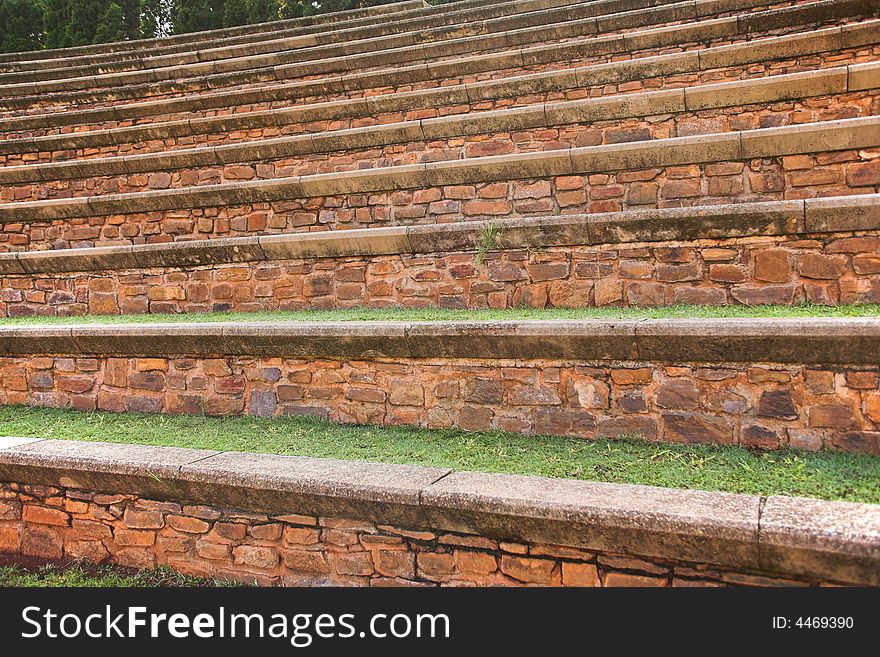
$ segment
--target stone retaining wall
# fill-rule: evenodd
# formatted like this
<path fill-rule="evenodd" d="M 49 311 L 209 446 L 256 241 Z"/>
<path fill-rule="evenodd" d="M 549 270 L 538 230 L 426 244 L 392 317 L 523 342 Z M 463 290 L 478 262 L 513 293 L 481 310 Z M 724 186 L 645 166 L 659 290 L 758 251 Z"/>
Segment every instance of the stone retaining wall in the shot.
<path fill-rule="evenodd" d="M 791 447 L 880 454 L 880 367 L 876 321 L 682 320 L 675 324 L 627 321 L 601 323 L 529 322 L 491 325 L 374 323 L 229 326 L 224 334 L 222 325 L 184 325 L 2 330 L 2 403 L 95 410 L 255 416 L 314 415 L 342 423 L 492 430 L 589 438 L 630 436 L 681 443 L 737 444 L 768 449 Z"/>
<path fill-rule="evenodd" d="M 674 246 L 640 242 L 625 245 L 554 247 L 492 251 L 481 258 L 473 251 L 375 256 L 269 260 L 257 263 L 226 263 L 198 267 L 176 266 L 69 273 L 4 274 L 0 279 L 0 315 L 11 317 L 65 315 L 291 310 L 359 307 L 530 308 L 566 307 L 761 304 L 796 305 L 805 302 L 830 305 L 880 302 L 880 237 L 876 231 L 865 233 L 809 234 L 790 237 L 764 237 L 676 242 Z"/>
<path fill-rule="evenodd" d="M 682 302 L 708 305 L 730 303 L 870 303 L 878 301 L 877 231 L 880 227 L 880 206 L 875 195 L 864 195 L 816 200 L 760 203 L 481 222 L 457 222 L 414 227 L 338 231 L 102 248 L 66 249 L 0 254 L 0 312 L 9 316 L 323 308 L 359 305 L 450 308 L 573 307 L 623 304 L 645 306 Z"/>
<path fill-rule="evenodd" d="M 119 445 L 1 439 L 7 449 L 0 449 L 0 483 L 0 552 L 49 559 L 73 558 L 145 568 L 167 565 L 184 573 L 270 585 L 447 586 L 645 586 L 879 584 L 880 512 L 876 506 L 776 497 L 763 497 L 448 471 L 431 468 Z"/>

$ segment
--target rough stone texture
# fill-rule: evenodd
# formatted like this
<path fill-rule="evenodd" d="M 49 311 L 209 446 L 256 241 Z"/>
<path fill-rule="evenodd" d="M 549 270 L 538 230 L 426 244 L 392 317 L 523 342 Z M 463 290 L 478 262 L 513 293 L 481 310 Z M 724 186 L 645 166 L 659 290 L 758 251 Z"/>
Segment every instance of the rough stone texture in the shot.
<path fill-rule="evenodd" d="M 482 473 L 454 472 L 423 491 L 423 503 L 431 523 L 466 533 L 473 533 L 526 543 L 536 540 L 546 540 L 563 545 L 582 546 L 601 551 L 626 552 L 627 546 L 638 545 L 642 554 L 692 559 L 699 551 L 708 550 L 748 568 L 758 564 L 758 531 L 759 501 L 756 497 L 643 487 L 621 487 L 611 484 L 557 480 L 534 477 L 509 477 Z M 699 548 L 693 544 L 694 534 L 702 537 Z"/>
<path fill-rule="evenodd" d="M 0 479 L 15 480 L 17 473 L 26 470 L 31 478 L 42 477 L 64 486 L 103 489 L 114 491 L 136 488 L 147 494 L 159 496 L 168 495 L 173 486 L 171 480 L 177 477 L 183 465 L 218 454 L 214 451 L 193 449 L 172 449 L 144 446 L 134 449 L 122 444 L 101 443 L 97 444 L 74 441 L 31 441 L 0 450 Z M 126 519 L 128 529 L 149 529 L 158 519 L 154 516 L 137 515 Z"/>
<path fill-rule="evenodd" d="M 851 559 L 841 562 L 840 567 L 848 571 L 848 577 L 855 580 L 866 576 L 873 577 L 876 573 L 876 564 L 874 560 L 880 552 L 880 532 L 877 527 L 880 516 L 880 506 L 865 504 L 840 504 L 828 505 L 814 500 L 776 496 L 771 496 L 766 500 L 761 519 L 761 559 L 763 567 L 772 569 L 776 564 L 784 563 L 808 570 L 818 567 L 842 545 L 852 546 L 859 545 L 853 551 Z"/>
<path fill-rule="evenodd" d="M 333 514 L 399 524 L 412 524 L 418 521 L 419 492 L 426 486 L 447 474 L 449 470 L 398 465 L 387 465 L 326 459 L 308 459 L 261 454 L 246 454 L 228 453 L 210 457 L 183 467 L 178 484 L 182 495 L 198 495 L 201 487 L 208 486 L 232 506 L 256 505 L 260 509 L 282 512 L 295 503 L 300 514 L 311 515 Z"/>
<path fill-rule="evenodd" d="M 469 430 L 501 429 L 527 434 L 554 434 L 587 438 L 638 435 L 651 440 L 737 444 L 768 448 L 791 446 L 812 449 L 824 448 L 875 454 L 880 453 L 878 365 L 852 367 L 724 361 L 709 363 L 622 361 L 510 360 L 424 359 L 300 359 L 261 357 L 189 358 L 76 358 L 60 357 L 7 357 L 0 360 L 3 403 L 113 411 L 133 410 L 207 415 L 267 414 L 266 400 L 274 397 L 273 415 L 314 415 L 344 423 L 446 427 L 457 426 Z M 158 368 L 148 381 L 139 376 L 145 366 Z M 665 330 L 662 322 L 653 329 L 645 323 L 646 336 Z M 672 398 L 663 390 L 687 391 Z M 679 333 L 666 338 L 682 344 Z M 70 379 L 82 382 L 71 390 Z M 408 382 L 403 396 L 400 381 Z"/>

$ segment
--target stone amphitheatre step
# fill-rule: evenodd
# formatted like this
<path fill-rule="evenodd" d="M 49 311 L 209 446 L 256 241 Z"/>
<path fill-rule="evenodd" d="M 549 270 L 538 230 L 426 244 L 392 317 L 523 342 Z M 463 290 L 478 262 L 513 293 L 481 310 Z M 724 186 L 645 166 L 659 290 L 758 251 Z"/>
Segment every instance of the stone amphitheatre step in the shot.
<path fill-rule="evenodd" d="M 763 125 L 801 124 L 839 115 L 864 116 L 874 112 L 880 80 L 880 61 L 862 64 L 709 85 L 561 102 L 542 103 L 515 108 L 474 113 L 261 140 L 137 155 L 67 160 L 68 150 L 50 153 L 61 162 L 0 167 L 0 200 L 10 202 L 145 191 L 160 185 L 175 188 L 197 184 L 214 184 L 252 178 L 270 179 L 295 173 L 302 175 L 369 168 L 377 163 L 390 166 L 474 157 L 496 153 L 515 153 L 693 135 L 713 130 L 739 131 Z M 91 132 L 67 137 L 85 149 L 111 137 L 107 133 Z M 38 145 L 44 139 L 18 143 Z"/>
<path fill-rule="evenodd" d="M 155 149 L 208 140 L 212 134 L 231 132 L 235 140 L 286 133 L 352 127 L 369 120 L 385 122 L 511 107 L 543 101 L 601 96 L 642 89 L 679 88 L 697 84 L 816 69 L 817 65 L 835 66 L 847 63 L 874 62 L 880 53 L 880 21 L 871 21 L 719 47 L 539 73 L 411 91 L 393 88 L 378 95 L 358 96 L 358 81 L 334 79 L 290 85 L 275 85 L 252 91 L 211 93 L 103 108 L 79 109 L 62 112 L 0 118 L 0 129 L 8 139 L 0 143 L 0 155 L 32 152 L 34 137 L 73 129 L 97 132 L 88 145 L 143 143 Z M 68 141 L 63 138 L 35 140 L 40 151 L 78 149 L 77 135 Z M 315 93 L 351 94 L 349 99 L 288 107 L 290 100 L 313 101 Z M 388 70 L 384 85 L 401 71 Z M 373 75 L 361 81 L 368 86 L 376 81 Z"/>
<path fill-rule="evenodd" d="M 473 585 L 656 586 L 810 584 L 880 585 L 880 506 L 770 495 L 764 496 L 449 470 L 444 468 L 167 447 L 9 437 L 0 439 L 0 476 L 9 518 L 3 525 L 4 547 L 42 558 L 79 558 L 143 567 L 167 566 L 190 574 L 270 585 Z M 131 548 L 133 529 L 145 547 Z M 340 551 L 341 538 L 351 545 Z"/>
<path fill-rule="evenodd" d="M 35 249 L 252 234 L 443 222 L 462 216 L 468 219 L 613 211 L 647 205 L 676 206 L 723 202 L 768 200 L 877 191 L 879 159 L 874 156 L 880 144 L 880 117 L 866 117 L 782 127 L 625 143 L 353 171 L 89 197 L 0 204 L 0 221 L 4 226 L 2 238 L 9 246 Z"/>
<path fill-rule="evenodd" d="M 321 27 L 318 32 L 301 36 L 288 36 L 280 31 L 278 39 L 265 34 L 254 35 L 250 44 L 230 46 L 214 41 L 209 49 L 160 55 L 151 49 L 136 59 L 121 61 L 108 60 L 100 63 L 80 62 L 79 58 L 65 60 L 63 67 L 39 71 L 0 72 L 0 84 L 31 82 L 102 76 L 113 73 L 162 69 L 166 78 L 187 77 L 188 65 L 198 74 L 227 72 L 252 68 L 263 63 L 277 64 L 320 59 L 332 56 L 357 54 L 396 47 L 417 47 L 422 43 L 453 37 L 486 35 L 521 28 L 571 21 L 624 11 L 638 10 L 643 13 L 664 4 L 664 0 L 602 0 L 586 2 L 571 0 L 545 1 L 538 3 L 509 3 L 494 4 L 403 20 L 395 15 L 382 22 L 371 21 L 370 25 L 354 29 L 331 30 Z M 673 4 L 653 11 L 658 15 L 698 17 L 693 7 L 682 10 Z M 726 0 L 730 10 L 771 4 L 756 5 L 755 0 Z M 571 34 L 586 34 L 589 29 L 572 27 Z M 207 66 L 209 62 L 232 59 L 212 68 Z M 275 52 L 274 58 L 253 58 Z M 713 11 L 718 14 L 724 8 L 719 5 Z M 536 10 L 535 4 L 544 5 Z"/>
<path fill-rule="evenodd" d="M 880 194 L 849 197 L 553 217 L 206 240 L 147 245 L 0 253 L 0 316 L 160 313 L 362 307 L 511 308 L 519 307 L 652 306 L 671 304 L 831 304 L 880 303 Z"/>
<path fill-rule="evenodd" d="M 386 14 L 429 10 L 423 0 L 405 0 L 400 2 L 271 22 L 188 33 L 164 37 L 62 48 L 0 54 L 0 70 L 17 70 L 29 68 L 51 67 L 78 57 L 98 57 L 105 56 L 119 58 L 139 56 L 146 52 L 155 52 L 178 47 L 188 48 L 206 41 L 212 43 L 231 38 L 270 34 L 279 30 L 296 28 L 326 30 L 328 25 L 337 28 L 347 24 L 367 24 Z M 455 3 L 457 7 L 474 6 L 483 0 L 470 0 Z"/>
<path fill-rule="evenodd" d="M 339 422 L 386 425 L 401 424 L 481 430 L 496 428 L 527 434 L 550 434 L 590 438 L 638 435 L 650 439 L 677 442 L 739 444 L 769 448 L 792 445 L 880 454 L 878 371 L 880 352 L 880 319 L 830 319 L 421 322 L 224 323 L 0 327 L 0 362 L 6 403 L 112 410 L 230 415 L 317 414 Z"/>
<path fill-rule="evenodd" d="M 419 49 L 403 48 L 312 62 L 274 66 L 248 71 L 210 75 L 182 80 L 120 86 L 120 76 L 112 76 L 112 87 L 66 91 L 52 91 L 45 83 L 5 86 L 0 108 L 7 110 L 33 108 L 52 105 L 59 109 L 72 102 L 78 105 L 173 95 L 220 87 L 245 89 L 275 81 L 298 78 L 307 83 L 309 76 L 325 76 L 334 72 L 361 72 L 361 83 L 373 78 L 372 86 L 387 86 L 387 72 L 380 67 L 415 61 L 427 62 L 413 67 L 412 73 L 397 70 L 397 75 L 407 74 L 409 83 L 428 79 L 436 86 L 444 65 L 457 77 L 465 73 L 504 69 L 507 75 L 528 71 L 554 69 L 563 61 L 572 64 L 605 61 L 616 55 L 654 54 L 660 49 L 687 43 L 701 49 L 706 43 L 717 45 L 737 41 L 749 34 L 784 31 L 877 15 L 880 10 L 873 0 L 819 0 L 799 6 L 670 26 L 664 28 L 567 41 L 548 47 L 546 41 L 558 38 L 557 27 L 531 28 L 501 35 L 505 44 L 517 34 L 515 44 L 537 42 L 541 45 L 495 53 L 493 57 L 475 56 L 466 68 L 461 58 L 434 61 L 437 57 L 450 56 L 474 48 L 492 54 L 491 41 L 482 36 L 428 44 Z M 619 28 L 626 31 L 631 23 L 650 20 L 640 12 L 632 12 L 633 17 L 623 13 Z M 49 83 L 76 86 L 71 80 Z"/>

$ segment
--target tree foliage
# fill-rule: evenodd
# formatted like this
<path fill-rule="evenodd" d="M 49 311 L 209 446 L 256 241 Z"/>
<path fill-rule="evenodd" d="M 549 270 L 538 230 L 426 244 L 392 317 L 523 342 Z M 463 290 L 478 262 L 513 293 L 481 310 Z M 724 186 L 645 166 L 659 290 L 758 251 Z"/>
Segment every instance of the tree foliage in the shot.
<path fill-rule="evenodd" d="M 121 6 L 115 2 L 111 2 L 100 15 L 93 40 L 93 43 L 109 43 L 123 40 L 127 37 L 126 30 L 126 20 L 125 15 Z"/>
<path fill-rule="evenodd" d="M 247 24 L 262 23 L 279 19 L 279 4 L 277 0 L 247 0 Z M 233 0 L 227 0 L 228 3 Z"/>
<path fill-rule="evenodd" d="M 41 0 L 0 0 L 0 51 L 7 52 L 12 52 L 41 49 L 43 43 L 43 37 L 42 22 L 45 8 Z"/>

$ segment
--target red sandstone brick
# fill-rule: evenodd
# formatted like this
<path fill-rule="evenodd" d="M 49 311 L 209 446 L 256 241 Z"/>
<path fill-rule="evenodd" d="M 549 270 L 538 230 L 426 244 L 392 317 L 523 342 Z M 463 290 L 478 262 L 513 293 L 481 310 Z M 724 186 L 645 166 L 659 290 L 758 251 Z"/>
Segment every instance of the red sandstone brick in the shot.
<path fill-rule="evenodd" d="M 856 421 L 853 411 L 850 407 L 839 404 L 821 404 L 810 407 L 808 411 L 809 419 L 809 423 L 811 427 L 825 427 L 835 429 L 848 429 L 855 425 Z"/>
<path fill-rule="evenodd" d="M 281 538 L 283 527 L 280 523 L 274 523 L 273 524 L 259 525 L 253 526 L 248 528 L 248 534 L 255 539 L 267 541 L 275 541 Z"/>
<path fill-rule="evenodd" d="M 161 529 L 165 525 L 163 514 L 157 511 L 137 511 L 130 508 L 126 508 L 124 517 L 124 521 L 127 527 L 131 529 Z"/>
<path fill-rule="evenodd" d="M 153 545 L 155 541 L 155 534 L 153 531 L 139 530 L 132 530 L 119 527 L 114 530 L 114 539 L 117 545 L 125 547 L 148 547 Z"/>
<path fill-rule="evenodd" d="M 413 553 L 396 550 L 377 550 L 374 556 L 375 564 L 375 568 L 378 573 L 390 577 L 398 577 L 406 579 L 413 579 L 415 576 L 415 559 Z"/>
<path fill-rule="evenodd" d="M 685 378 L 679 379 L 669 379 L 661 383 L 658 387 L 656 393 L 656 402 L 658 406 L 662 408 L 683 409 L 695 409 L 699 407 L 700 399 L 700 391 L 692 381 Z"/>
<path fill-rule="evenodd" d="M 502 555 L 500 562 L 500 570 L 505 574 L 524 583 L 546 585 L 552 584 L 556 565 L 554 561 L 546 559 L 539 559 L 510 555 Z"/>
<path fill-rule="evenodd" d="M 755 254 L 755 278 L 762 281 L 783 283 L 788 282 L 791 278 L 792 271 L 791 264 L 791 257 L 787 251 L 780 249 L 764 249 Z"/>
<path fill-rule="evenodd" d="M 331 556 L 335 571 L 342 575 L 369 576 L 373 574 L 374 570 L 371 552 L 353 552 L 351 553 L 335 553 Z"/>
<path fill-rule="evenodd" d="M 284 539 L 285 543 L 290 544 L 306 545 L 319 543 L 319 530 L 307 527 L 288 527 L 284 529 Z"/>
<path fill-rule="evenodd" d="M 285 567 L 295 571 L 313 573 L 327 573 L 332 572 L 325 553 L 320 551 L 294 550 L 284 550 L 282 554 Z"/>
<path fill-rule="evenodd" d="M 801 276 L 814 279 L 824 279 L 828 280 L 837 278 L 844 272 L 846 265 L 846 261 L 844 257 L 840 256 L 827 256 L 813 253 L 803 254 L 798 256 L 797 261 L 798 270 Z"/>
<path fill-rule="evenodd" d="M 64 547 L 64 551 L 66 555 L 75 559 L 83 559 L 91 562 L 98 563 L 105 561 L 110 557 L 110 554 L 104 545 L 98 541 L 69 541 Z"/>
<path fill-rule="evenodd" d="M 60 526 L 68 526 L 70 521 L 69 513 L 56 509 L 48 508 L 40 506 L 25 505 L 23 509 L 22 517 L 25 522 L 38 524 Z"/>
<path fill-rule="evenodd" d="M 137 358 L 135 364 L 135 368 L 138 372 L 155 371 L 168 371 L 168 361 L 164 358 Z"/>
<path fill-rule="evenodd" d="M 23 531 L 23 535 L 21 541 L 21 550 L 25 555 L 50 559 L 61 559 L 63 552 L 63 541 L 59 533 L 52 528 L 39 526 L 26 526 Z M 8 537 L 8 540 L 14 540 L 14 537 Z"/>
<path fill-rule="evenodd" d="M 419 383 L 410 383 L 406 381 L 396 380 L 391 383 L 389 395 L 389 401 L 392 405 L 421 406 L 424 404 L 425 398 L 424 388 Z"/>
<path fill-rule="evenodd" d="M 246 535 L 247 527 L 244 523 L 220 522 L 216 522 L 211 532 L 212 538 L 230 541 L 242 541 Z"/>
<path fill-rule="evenodd" d="M 665 587 L 669 585 L 668 579 L 664 578 L 642 575 L 614 572 L 610 572 L 605 575 L 604 586 L 609 587 Z"/>
<path fill-rule="evenodd" d="M 651 383 L 653 373 L 650 368 L 637 368 L 635 369 L 617 369 L 611 370 L 611 378 L 614 383 L 620 385 L 629 385 Z"/>
<path fill-rule="evenodd" d="M 209 523 L 197 518 L 182 516 L 168 516 L 167 521 L 169 526 L 173 529 L 180 532 L 195 534 L 201 534 L 207 532 L 211 526 Z"/>
<path fill-rule="evenodd" d="M 17 552 L 21 546 L 21 536 L 18 528 L 13 526 L 0 526 L 0 552 Z"/>
<path fill-rule="evenodd" d="M 846 182 L 850 187 L 875 186 L 880 185 L 880 159 L 874 159 L 868 162 L 848 164 L 846 168 Z"/>
<path fill-rule="evenodd" d="M 196 553 L 202 558 L 209 560 L 228 560 L 230 557 L 230 545 L 214 543 L 204 540 L 198 540 L 195 545 Z"/>
<path fill-rule="evenodd" d="M 368 403 L 384 403 L 386 398 L 386 393 L 381 390 L 371 388 L 351 387 L 346 392 L 345 397 L 350 400 Z"/>
<path fill-rule="evenodd" d="M 233 555 L 234 563 L 240 565 L 252 566 L 258 568 L 267 569 L 274 568 L 277 564 L 279 559 L 278 554 L 274 549 L 265 547 L 241 545 L 232 549 Z"/>
<path fill-rule="evenodd" d="M 570 562 L 562 562 L 562 582 L 563 586 L 578 587 L 597 587 L 602 585 L 599 576 L 596 566 L 593 564 Z"/>
<path fill-rule="evenodd" d="M 455 558 L 453 554 L 449 553 L 419 552 L 416 561 L 419 575 L 431 580 L 444 579 L 451 577 L 455 571 Z"/>

